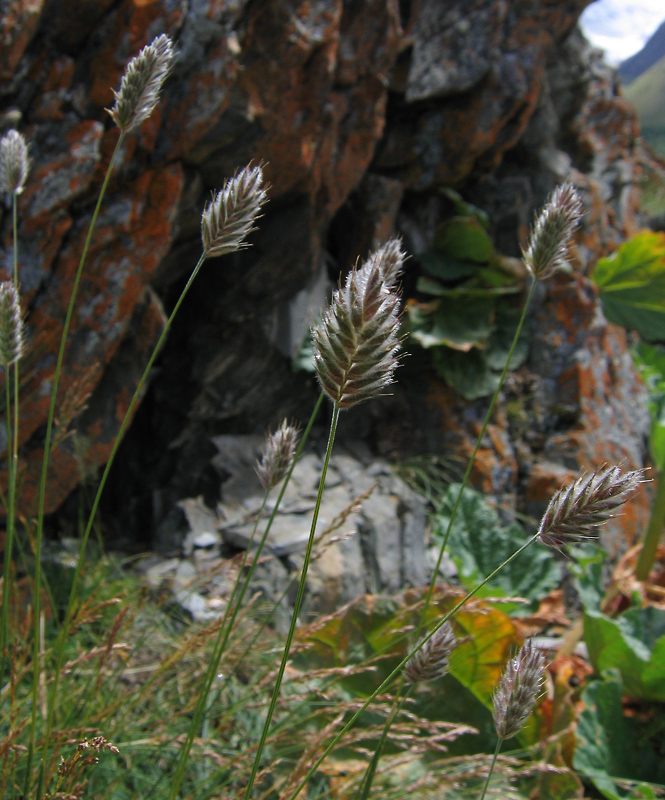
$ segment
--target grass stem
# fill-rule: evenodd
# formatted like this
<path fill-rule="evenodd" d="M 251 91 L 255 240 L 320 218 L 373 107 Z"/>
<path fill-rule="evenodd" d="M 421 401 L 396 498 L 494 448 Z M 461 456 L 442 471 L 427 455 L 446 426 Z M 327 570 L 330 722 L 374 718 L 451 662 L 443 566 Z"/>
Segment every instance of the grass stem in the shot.
<path fill-rule="evenodd" d="M 40 478 L 35 553 L 34 589 L 33 598 L 34 631 L 33 652 L 33 681 L 30 735 L 28 751 L 28 761 L 25 780 L 24 793 L 26 797 L 30 794 L 30 779 L 34 749 L 36 726 L 37 700 L 39 681 L 39 630 L 41 578 L 41 555 L 43 531 L 46 484 L 50 454 L 51 440 L 59 382 L 63 364 L 66 345 L 81 277 L 96 223 L 117 156 L 120 150 L 125 134 L 121 132 L 110 160 L 88 230 L 73 285 L 62 333 L 53 382 L 45 436 L 43 462 Z M 54 705 L 57 687 L 53 687 L 49 700 L 49 719 Z M 44 744 L 44 755 L 47 751 L 50 729 L 48 723 Z M 41 787 L 38 787 L 37 798 L 41 793 Z"/>
<path fill-rule="evenodd" d="M 9 645 L 8 615 L 11 575 L 11 567 L 16 521 L 15 517 L 18 443 L 19 375 L 19 358 L 14 363 L 14 414 L 13 433 L 11 424 L 10 381 L 10 365 L 5 369 L 6 387 L 6 423 L 8 487 L 6 534 L 4 551 L 2 601 L 2 612 L 0 622 L 0 687 L 4 685 L 5 647 Z M 15 191 L 12 196 L 13 272 L 14 285 L 18 292 L 18 237 L 17 232 L 18 224 L 17 195 Z"/>
<path fill-rule="evenodd" d="M 380 694 L 386 690 L 403 669 L 411 658 L 434 636 L 437 631 L 504 568 L 513 561 L 532 544 L 537 541 L 537 534 L 529 538 L 526 542 L 461 600 L 447 613 L 441 618 L 430 632 L 403 659 L 371 694 L 362 705 L 348 720 L 326 747 L 309 770 L 294 792 L 290 795 L 289 800 L 293 800 L 297 797 L 321 764 L 375 699 Z"/>
<path fill-rule="evenodd" d="M 422 630 L 431 601 L 442 561 L 457 513 L 465 490 L 468 484 L 478 451 L 480 447 L 514 354 L 531 301 L 537 280 L 533 277 L 529 290 L 499 381 L 491 400 L 464 474 L 439 552 L 415 635 L 417 641 Z M 395 715 L 392 711 L 386 721 L 382 735 L 374 755 L 361 784 L 363 790 L 358 800 L 367 800 L 379 758 Z M 400 700 L 404 682 L 402 679 L 393 701 L 393 712 Z"/>
<path fill-rule="evenodd" d="M 490 781 L 502 744 L 503 740 L 499 737 L 498 737 L 496 746 L 493 757 L 487 777 L 479 800 L 484 800 L 489 786 Z"/>
<path fill-rule="evenodd" d="M 270 702 L 247 787 L 245 793 L 245 799 L 249 800 L 258 771 L 261 758 L 279 693 L 299 615 L 305 588 L 308 568 L 311 556 L 326 477 L 337 427 L 340 411 L 339 406 L 334 404 L 328 443 L 325 456 L 306 550 L 294 608 L 281 661 Z"/>

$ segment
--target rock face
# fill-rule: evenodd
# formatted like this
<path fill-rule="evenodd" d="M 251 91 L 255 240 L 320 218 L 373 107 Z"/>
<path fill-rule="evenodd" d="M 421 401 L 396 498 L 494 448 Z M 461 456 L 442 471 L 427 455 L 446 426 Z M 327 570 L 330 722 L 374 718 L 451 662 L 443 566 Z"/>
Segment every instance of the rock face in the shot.
<path fill-rule="evenodd" d="M 624 333 L 605 323 L 587 274 L 594 261 L 636 230 L 636 118 L 620 95 L 615 76 L 575 31 L 576 20 L 589 1 L 417 0 L 409 1 L 277 0 L 19 0 L 2 6 L 1 123 L 18 127 L 31 145 L 32 173 L 19 205 L 19 268 L 32 348 L 23 368 L 25 383 L 21 411 L 22 507 L 33 508 L 60 329 L 100 184 L 118 135 L 106 112 L 128 59 L 160 32 L 171 34 L 180 53 L 157 110 L 123 146 L 88 254 L 60 389 L 59 414 L 70 398 L 87 398 L 87 408 L 75 421 L 79 439 L 68 437 L 54 450 L 46 506 L 54 512 L 77 484 L 82 468 L 89 472 L 105 462 L 137 378 L 186 279 L 200 255 L 199 217 L 209 193 L 245 162 L 264 161 L 271 199 L 250 250 L 205 265 L 176 320 L 143 403 L 122 446 L 107 496 L 110 535 L 155 536 L 167 549 L 179 541 L 177 501 L 201 495 L 210 509 L 225 496 L 214 468 L 215 436 L 262 433 L 287 415 L 306 420 L 317 392 L 309 373 L 293 373 L 291 362 L 332 280 L 394 231 L 416 257 L 429 247 L 443 212 L 441 189 L 450 187 L 488 212 L 493 240 L 503 254 L 518 257 L 534 212 L 557 182 L 568 176 L 580 189 L 587 213 L 576 247 L 574 275 L 557 277 L 539 294 L 531 321 L 531 361 L 514 380 L 532 387 L 519 412 L 533 417 L 520 433 L 505 402 L 483 441 L 474 475 L 476 486 L 539 509 L 544 491 L 565 469 L 576 470 L 621 457 L 626 467 L 642 466 L 646 422 L 639 383 L 629 364 Z M 394 457 L 430 450 L 452 457 L 469 453 L 487 403 L 462 400 L 424 367 L 407 370 L 395 396 L 346 414 L 340 432 L 342 440 L 365 439 L 379 454 Z M 4 213 L 1 223 L 4 276 L 11 270 L 11 214 Z M 417 257 L 406 267 L 405 292 L 412 291 L 418 269 Z M 644 499 L 630 522 L 635 533 L 646 510 Z"/>
<path fill-rule="evenodd" d="M 397 592 L 402 586 L 420 586 L 429 580 L 425 549 L 426 502 L 390 470 L 388 463 L 373 458 L 366 450 L 360 457 L 342 449 L 331 458 L 316 529 L 314 547 L 308 577 L 306 608 L 328 613 L 363 593 Z M 188 498 L 178 503 L 189 531 L 183 543 L 184 560 L 173 559 L 146 564 L 149 579 L 171 577 L 175 599 L 197 618 L 213 617 L 228 599 L 232 587 L 227 578 L 231 561 L 221 558 L 221 545 L 254 551 L 274 509 L 279 491 L 275 488 L 261 514 L 264 491 L 254 471 L 262 440 L 254 436 L 215 436 L 218 453 L 212 460 L 213 468 L 226 478 L 223 488 L 224 499 L 213 513 L 200 498 Z M 267 537 L 260 562 L 253 577 L 252 592 L 258 590 L 275 600 L 294 593 L 309 534 L 323 461 L 313 453 L 306 453 L 297 463 Z"/>

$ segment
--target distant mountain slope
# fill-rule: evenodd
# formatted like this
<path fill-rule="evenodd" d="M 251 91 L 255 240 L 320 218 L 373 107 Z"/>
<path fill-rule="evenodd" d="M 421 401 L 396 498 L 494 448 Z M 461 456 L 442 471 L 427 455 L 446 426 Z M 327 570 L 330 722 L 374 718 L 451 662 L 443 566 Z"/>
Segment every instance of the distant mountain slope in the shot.
<path fill-rule="evenodd" d="M 624 87 L 624 95 L 636 108 L 640 122 L 643 137 L 655 148 L 665 156 L 665 57 L 663 57 L 649 69 L 629 85 Z"/>
<path fill-rule="evenodd" d="M 652 67 L 665 56 L 665 20 L 649 39 L 644 46 L 639 52 L 622 62 L 618 68 L 618 72 L 625 86 L 627 86 Z"/>

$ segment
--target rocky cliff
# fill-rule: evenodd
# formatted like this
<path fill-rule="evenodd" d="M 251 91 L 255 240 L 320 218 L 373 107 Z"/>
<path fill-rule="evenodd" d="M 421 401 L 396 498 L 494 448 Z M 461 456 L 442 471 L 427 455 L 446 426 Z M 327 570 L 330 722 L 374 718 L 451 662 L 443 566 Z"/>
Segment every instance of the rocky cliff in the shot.
<path fill-rule="evenodd" d="M 287 415 L 306 420 L 317 393 L 311 374 L 292 369 L 310 319 L 338 275 L 392 233 L 401 234 L 412 257 L 403 280 L 406 296 L 414 294 L 420 261 L 450 209 L 445 188 L 487 212 L 492 240 L 504 256 L 518 257 L 535 211 L 557 183 L 569 177 L 581 191 L 587 213 L 575 247 L 574 273 L 556 277 L 540 292 L 530 319 L 530 357 L 510 381 L 473 473 L 476 485 L 536 513 L 569 472 L 608 461 L 642 467 L 648 422 L 622 331 L 606 323 L 587 275 L 590 266 L 637 228 L 637 120 L 619 92 L 615 75 L 585 43 L 575 25 L 588 0 L 175 0 L 14 0 L 0 4 L 0 125 L 19 128 L 31 145 L 30 183 L 20 200 L 20 273 L 31 345 L 24 372 L 21 436 L 23 509 L 34 502 L 51 380 L 71 283 L 106 165 L 118 134 L 106 112 L 128 59 L 160 32 L 170 33 L 180 53 L 157 111 L 125 144 L 92 243 L 73 326 L 60 404 L 87 397 L 73 436 L 54 451 L 47 501 L 48 512 L 59 508 L 85 473 L 104 463 L 135 383 L 178 293 L 200 254 L 199 216 L 211 191 L 248 160 L 264 162 L 271 198 L 250 250 L 207 263 L 178 317 L 124 445 L 107 496 L 111 529 L 169 548 L 178 544 L 183 518 L 176 501 L 201 494 L 214 507 L 225 474 L 214 467 L 213 436 L 261 433 Z M 468 454 L 488 401 L 464 399 L 435 375 L 421 352 L 403 367 L 395 395 L 345 414 L 341 439 L 364 439 L 377 455 L 398 458 L 432 450 L 452 459 Z M 11 215 L 2 216 L 2 270 L 11 268 Z M 623 525 L 628 539 L 636 533 L 646 512 L 644 497 Z"/>

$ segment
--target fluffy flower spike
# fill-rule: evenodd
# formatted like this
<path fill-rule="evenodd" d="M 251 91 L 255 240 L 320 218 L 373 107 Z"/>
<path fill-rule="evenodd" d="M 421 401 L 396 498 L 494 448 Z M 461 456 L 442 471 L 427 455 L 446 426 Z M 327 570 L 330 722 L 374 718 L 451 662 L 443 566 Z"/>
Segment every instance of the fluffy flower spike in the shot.
<path fill-rule="evenodd" d="M 458 642 L 453 632 L 452 626 L 447 622 L 417 651 L 407 663 L 404 669 L 406 678 L 410 683 L 414 684 L 420 681 L 426 681 L 441 677 L 448 672 L 450 655 Z"/>
<path fill-rule="evenodd" d="M 289 425 L 285 419 L 275 433 L 269 435 L 265 446 L 262 452 L 262 459 L 257 463 L 256 472 L 266 492 L 278 485 L 288 472 L 293 462 L 298 440 L 298 431 L 296 427 Z"/>
<path fill-rule="evenodd" d="M 253 166 L 249 164 L 226 181 L 223 187 L 206 206 L 202 215 L 201 226 L 203 249 L 206 258 L 230 253 L 248 245 L 245 240 L 249 233 L 255 230 L 254 223 L 259 216 L 260 209 L 267 199 L 266 187 L 263 186 L 263 171 L 261 165 Z"/>
<path fill-rule="evenodd" d="M 384 281 L 390 289 L 394 289 L 397 284 L 402 273 L 405 255 L 401 247 L 401 240 L 398 238 L 393 238 L 388 241 L 377 250 L 370 258 L 377 261 L 382 272 Z"/>
<path fill-rule="evenodd" d="M 348 408 L 380 394 L 392 383 L 399 347 L 399 297 L 386 280 L 396 280 L 395 262 L 404 260 L 402 255 L 398 260 L 385 245 L 368 259 L 363 266 L 350 272 L 343 287 L 336 290 L 320 324 L 313 329 L 313 347 L 317 377 L 323 389 L 339 408 Z"/>
<path fill-rule="evenodd" d="M 0 141 L 0 193 L 7 195 L 20 194 L 23 190 L 27 177 L 29 165 L 28 156 L 28 147 L 22 135 L 15 130 L 10 130 Z"/>
<path fill-rule="evenodd" d="M 13 363 L 19 360 L 22 354 L 24 341 L 23 332 L 23 323 L 19 295 L 13 283 L 8 281 L 0 283 L 0 363 L 5 369 Z"/>
<path fill-rule="evenodd" d="M 582 204 L 576 191 L 571 184 L 566 183 L 555 190 L 535 223 L 528 247 L 523 253 L 523 260 L 530 272 L 538 279 L 545 279 L 558 270 L 566 260 L 570 241 L 582 215 Z"/>
<path fill-rule="evenodd" d="M 139 125 L 151 115 L 159 99 L 159 95 L 162 85 L 168 74 L 174 57 L 174 49 L 170 38 L 163 34 L 158 36 L 141 50 L 139 54 L 129 62 L 122 79 L 119 92 L 114 92 L 116 102 L 113 108 L 107 110 L 118 127 L 123 131 L 127 131 Z"/>
<path fill-rule="evenodd" d="M 572 485 L 562 488 L 553 496 L 541 521 L 538 536 L 543 544 L 557 548 L 567 544 L 575 544 L 587 539 L 598 539 L 598 528 L 614 516 L 614 512 L 627 501 L 629 497 L 637 488 L 642 480 L 643 471 L 622 472 L 618 466 L 601 467 L 593 473 L 581 475 Z"/>
<path fill-rule="evenodd" d="M 493 716 L 497 733 L 500 739 L 507 739 L 516 735 L 521 729 L 534 707 L 540 693 L 544 677 L 545 663 L 543 655 L 533 647 L 531 641 L 527 641 L 515 657 L 508 662 L 493 698 Z"/>

